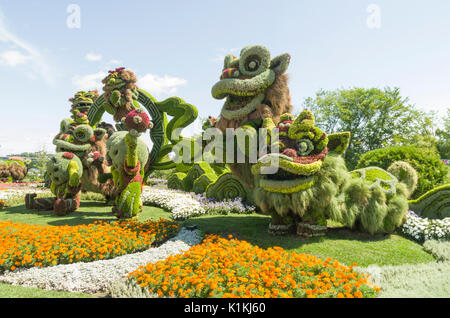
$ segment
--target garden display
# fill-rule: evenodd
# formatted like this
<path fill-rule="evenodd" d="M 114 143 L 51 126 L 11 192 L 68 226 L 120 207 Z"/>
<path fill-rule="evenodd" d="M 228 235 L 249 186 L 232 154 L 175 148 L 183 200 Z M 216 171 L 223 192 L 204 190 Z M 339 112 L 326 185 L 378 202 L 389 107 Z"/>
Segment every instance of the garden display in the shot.
<path fill-rule="evenodd" d="M 100 297 L 191 298 L 372 298 L 395 294 L 394 277 L 398 273 L 402 279 L 412 272 L 416 277 L 429 272 L 433 279 L 425 275 L 423 284 L 430 294 L 450 267 L 448 255 L 450 234 L 450 187 L 444 166 L 435 152 L 407 146 L 391 145 L 362 154 L 355 168 L 348 168 L 345 154 L 351 150 L 352 132 L 337 125 L 329 129 L 323 123 L 323 113 L 306 108 L 296 110 L 291 99 L 287 72 L 292 56 L 286 53 L 274 57 L 266 46 L 250 45 L 242 48 L 238 56 L 225 55 L 219 80 L 203 92 L 224 103 L 217 113 L 201 122 L 201 139 L 193 125 L 198 115 L 198 109 L 177 96 L 158 100 L 142 88 L 163 78 L 149 74 L 142 76 L 112 60 L 104 71 L 94 74 L 99 86 L 87 81 L 92 89 L 78 89 L 70 100 L 70 117 L 61 120 L 58 134 L 51 141 L 55 151 L 46 162 L 45 170 L 50 184 L 20 182 L 27 174 L 30 161 L 13 155 L 0 164 L 0 296 L 4 285 L 28 287 Z M 443 281 L 444 296 L 450 296 L 450 283 Z M 242 131 L 248 137 L 243 143 L 235 131 Z M 223 151 L 223 160 L 210 160 Z M 105 114 L 109 114 L 114 122 L 108 124 Z M 227 133 L 231 130 L 233 134 L 230 145 Z"/>

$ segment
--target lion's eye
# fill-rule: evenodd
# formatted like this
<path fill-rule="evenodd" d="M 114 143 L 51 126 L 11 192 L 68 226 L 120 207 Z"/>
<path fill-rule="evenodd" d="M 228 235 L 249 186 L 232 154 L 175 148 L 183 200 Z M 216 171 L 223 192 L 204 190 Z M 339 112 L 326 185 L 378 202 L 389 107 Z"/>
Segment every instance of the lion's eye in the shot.
<path fill-rule="evenodd" d="M 300 156 L 304 156 L 308 155 L 314 150 L 314 146 L 310 139 L 302 139 L 297 141 L 297 152 Z"/>
<path fill-rule="evenodd" d="M 261 62 L 260 63 L 260 58 L 257 56 L 250 56 L 247 60 L 245 64 L 245 67 L 247 71 L 252 72 L 257 71 L 259 67 Z"/>

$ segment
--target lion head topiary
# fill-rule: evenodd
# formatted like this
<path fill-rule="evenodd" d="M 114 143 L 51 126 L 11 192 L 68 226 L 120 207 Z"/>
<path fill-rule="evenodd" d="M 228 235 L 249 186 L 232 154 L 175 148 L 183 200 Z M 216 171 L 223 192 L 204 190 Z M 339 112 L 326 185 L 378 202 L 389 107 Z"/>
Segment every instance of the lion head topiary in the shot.
<path fill-rule="evenodd" d="M 130 70 L 127 70 L 122 67 L 109 71 L 109 74 L 102 80 L 104 93 L 104 96 L 107 102 L 104 106 L 105 110 L 112 114 L 115 121 L 120 122 L 128 113 L 134 109 L 133 99 L 137 99 L 138 93 L 136 83 L 137 79 L 134 73 Z"/>
<path fill-rule="evenodd" d="M 264 118 L 271 118 L 276 124 L 282 114 L 292 111 L 291 99 L 287 83 L 288 77 L 285 73 L 290 63 L 290 55 L 286 53 L 273 58 L 266 47 L 259 45 L 245 46 L 241 51 L 239 58 L 232 55 L 226 55 L 220 79 L 212 88 L 212 96 L 217 99 L 225 99 L 219 118 L 214 126 L 224 132 L 229 128 L 237 128 L 248 125 L 257 130 Z M 229 163 L 230 168 L 235 176 L 249 188 L 253 188 L 253 177 L 251 173 L 249 163 Z"/>
<path fill-rule="evenodd" d="M 285 73 L 290 61 L 290 54 L 282 54 L 272 59 L 269 50 L 263 46 L 256 45 L 244 47 L 240 53 L 240 57 L 236 57 L 232 55 L 227 55 L 224 61 L 224 65 L 220 79 L 212 88 L 212 96 L 217 99 L 226 99 L 221 111 L 220 118 L 215 126 L 223 131 L 227 128 L 238 128 L 242 123 L 263 118 L 263 112 L 270 112 L 270 117 L 277 123 L 281 114 L 291 111 L 292 107 L 287 82 L 288 77 Z"/>

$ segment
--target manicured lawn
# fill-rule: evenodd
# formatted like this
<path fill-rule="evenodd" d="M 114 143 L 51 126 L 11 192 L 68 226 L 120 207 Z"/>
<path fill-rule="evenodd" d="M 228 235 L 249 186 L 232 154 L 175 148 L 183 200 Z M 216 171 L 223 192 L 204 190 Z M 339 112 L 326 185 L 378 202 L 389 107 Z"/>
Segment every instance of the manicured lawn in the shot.
<path fill-rule="evenodd" d="M 37 288 L 32 288 L 19 286 L 15 286 L 7 284 L 0 283 L 0 298 L 92 298 L 93 296 L 89 294 L 81 293 L 77 293 L 61 291 L 57 291 L 45 290 Z"/>
<path fill-rule="evenodd" d="M 10 221 L 29 224 L 52 225 L 73 225 L 88 224 L 98 220 L 105 221 L 113 221 L 117 219 L 111 211 L 111 207 L 102 202 L 96 201 L 81 201 L 80 209 L 65 216 L 56 216 L 53 211 L 44 211 L 30 210 L 26 209 L 24 205 L 18 205 L 0 210 L 0 221 Z M 170 218 L 170 213 L 155 207 L 144 206 L 143 212 L 138 216 L 138 220 L 143 221 L 149 219 L 157 220 L 161 217 L 166 218 Z"/>
<path fill-rule="evenodd" d="M 267 233 L 270 217 L 254 214 L 249 215 L 202 216 L 184 221 L 188 225 L 198 224 L 198 228 L 206 233 L 213 233 L 221 235 L 227 235 L 231 234 L 238 239 L 244 240 L 264 248 L 279 246 L 287 250 L 315 255 L 322 258 L 331 257 L 347 265 L 355 263 L 359 266 L 367 266 L 371 264 L 385 265 L 415 264 L 433 262 L 434 258 L 423 250 L 421 245 L 398 235 L 380 235 L 372 237 L 366 234 L 356 233 L 343 228 L 336 227 L 330 228 L 326 237 L 307 239 L 301 238 L 295 235 L 281 236 L 272 236 Z"/>

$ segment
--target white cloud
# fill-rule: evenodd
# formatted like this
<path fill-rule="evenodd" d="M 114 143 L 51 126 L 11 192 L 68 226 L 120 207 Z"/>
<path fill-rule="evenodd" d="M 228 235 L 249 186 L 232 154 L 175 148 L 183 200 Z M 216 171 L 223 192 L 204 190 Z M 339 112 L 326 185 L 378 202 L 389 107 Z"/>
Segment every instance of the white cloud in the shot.
<path fill-rule="evenodd" d="M 76 75 L 72 77 L 72 84 L 74 85 L 76 89 L 81 90 L 89 90 L 96 89 L 101 90 L 101 89 L 103 85 L 101 81 L 107 74 L 107 72 L 101 71 L 98 72 L 93 74 L 81 75 Z"/>
<path fill-rule="evenodd" d="M 22 40 L 8 30 L 4 23 L 5 19 L 1 9 L 0 11 L 0 42 L 4 42 L 17 49 L 13 50 L 5 51 L 1 54 L 3 63 L 12 67 L 23 64 L 29 65 L 28 73 L 32 72 L 36 76 L 42 77 L 47 83 L 54 83 L 53 76 L 47 63 L 39 51 L 28 43 Z M 26 53 L 25 54 L 20 52 L 20 50 Z"/>
<path fill-rule="evenodd" d="M 137 75 L 138 79 L 137 87 L 144 89 L 157 98 L 159 98 L 165 95 L 171 95 L 176 93 L 178 87 L 187 83 L 188 82 L 184 79 L 167 75 L 161 76 L 149 73 L 142 76 Z M 107 71 L 98 71 L 100 72 L 83 75 L 76 75 L 72 77 L 72 83 L 75 88 L 79 90 L 84 90 L 97 89 L 100 91 L 103 86 L 102 79 L 108 75 Z"/>
<path fill-rule="evenodd" d="M 11 51 L 6 51 L 0 54 L 0 61 L 5 64 L 9 66 L 15 66 L 27 62 L 30 58 L 31 60 L 31 56 L 22 54 L 21 52 L 14 50 L 9 50 Z"/>
<path fill-rule="evenodd" d="M 86 54 L 85 58 L 86 60 L 94 62 L 94 61 L 98 61 L 102 60 L 102 56 L 101 54 L 89 53 L 87 54 Z"/>
<path fill-rule="evenodd" d="M 138 87 L 139 87 L 147 91 L 154 96 L 174 94 L 177 90 L 178 86 L 184 85 L 188 82 L 184 79 L 167 75 L 161 76 L 149 73 L 141 77 L 138 77 Z"/>

